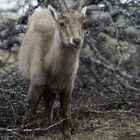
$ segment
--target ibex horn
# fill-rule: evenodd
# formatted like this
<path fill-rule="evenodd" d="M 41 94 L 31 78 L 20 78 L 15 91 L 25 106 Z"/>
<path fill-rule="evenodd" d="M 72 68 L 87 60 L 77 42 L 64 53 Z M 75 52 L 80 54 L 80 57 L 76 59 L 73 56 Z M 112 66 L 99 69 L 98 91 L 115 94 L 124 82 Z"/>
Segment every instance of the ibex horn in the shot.
<path fill-rule="evenodd" d="M 59 3 L 63 12 L 68 11 L 68 9 L 65 1 L 63 0 L 59 0 Z"/>
<path fill-rule="evenodd" d="M 83 5 L 84 5 L 84 0 L 77 0 L 77 3 L 75 7 L 77 10 L 81 10 Z"/>

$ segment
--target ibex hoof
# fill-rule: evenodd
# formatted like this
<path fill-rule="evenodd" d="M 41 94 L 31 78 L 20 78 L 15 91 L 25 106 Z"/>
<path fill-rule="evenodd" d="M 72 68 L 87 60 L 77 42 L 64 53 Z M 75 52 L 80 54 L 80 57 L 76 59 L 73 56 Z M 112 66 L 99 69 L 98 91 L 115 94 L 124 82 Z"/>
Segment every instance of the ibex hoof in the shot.
<path fill-rule="evenodd" d="M 75 129 L 73 127 L 71 130 L 71 135 L 74 135 L 75 131 Z"/>
<path fill-rule="evenodd" d="M 46 120 L 43 120 L 41 126 L 43 128 L 49 128 L 47 127 L 51 126 L 51 122 Z"/>
<path fill-rule="evenodd" d="M 64 132 L 63 136 L 63 140 L 71 140 L 71 134 L 68 130 L 67 132 Z"/>

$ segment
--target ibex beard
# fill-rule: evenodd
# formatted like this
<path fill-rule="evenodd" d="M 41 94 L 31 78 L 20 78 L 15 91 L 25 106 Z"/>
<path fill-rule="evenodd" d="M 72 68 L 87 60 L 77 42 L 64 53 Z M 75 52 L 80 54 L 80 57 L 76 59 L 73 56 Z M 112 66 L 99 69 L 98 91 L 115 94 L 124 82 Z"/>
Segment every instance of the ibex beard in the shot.
<path fill-rule="evenodd" d="M 19 69 L 22 75 L 27 81 L 29 85 L 28 98 L 28 104 L 29 106 L 25 116 L 25 120 L 30 121 L 34 118 L 36 111 L 37 106 L 39 103 L 41 98 L 43 98 L 45 102 L 45 109 L 44 114 L 45 120 L 43 123 L 43 127 L 47 127 L 51 125 L 53 116 L 53 104 L 55 95 L 59 95 L 60 102 L 60 106 L 63 122 L 63 132 L 65 140 L 71 140 L 71 135 L 70 130 L 73 125 L 71 117 L 71 96 L 76 75 L 79 63 L 79 53 L 84 41 L 84 37 L 83 24 L 86 11 L 86 7 L 82 8 L 81 2 L 77 2 L 77 6 L 76 10 L 72 10 L 68 9 L 64 1 L 60 0 L 59 3 L 61 6 L 62 11 L 59 13 L 51 6 L 49 4 L 48 8 L 41 11 L 33 14 L 29 19 L 28 29 L 23 40 L 20 51 L 19 56 Z"/>

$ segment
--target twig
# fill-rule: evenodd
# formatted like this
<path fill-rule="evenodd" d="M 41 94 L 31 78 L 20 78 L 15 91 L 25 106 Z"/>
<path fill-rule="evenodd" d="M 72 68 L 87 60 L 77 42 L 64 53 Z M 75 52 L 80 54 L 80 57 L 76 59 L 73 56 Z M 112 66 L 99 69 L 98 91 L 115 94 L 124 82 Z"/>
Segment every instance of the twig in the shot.
<path fill-rule="evenodd" d="M 34 133 L 45 132 L 54 127 L 61 124 L 61 123 L 67 119 L 69 119 L 67 118 L 65 119 L 60 120 L 62 121 L 57 122 L 50 126 L 46 128 L 40 128 L 30 129 L 26 128 L 28 129 L 23 129 L 23 127 L 19 128 L 14 128 L 10 129 L 6 128 L 0 128 L 0 133 L 3 133 L 8 132 L 9 134 L 9 132 L 17 136 L 19 136 L 23 138 L 20 134 L 23 133 L 21 134 L 26 133 L 26 134 L 29 133 Z"/>

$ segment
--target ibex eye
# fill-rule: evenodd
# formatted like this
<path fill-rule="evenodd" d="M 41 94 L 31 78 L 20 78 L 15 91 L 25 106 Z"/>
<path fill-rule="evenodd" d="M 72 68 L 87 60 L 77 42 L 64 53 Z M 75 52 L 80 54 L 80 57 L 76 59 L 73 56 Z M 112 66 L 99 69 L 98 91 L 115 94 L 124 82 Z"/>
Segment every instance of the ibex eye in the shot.
<path fill-rule="evenodd" d="M 65 25 L 65 23 L 63 22 L 61 22 L 59 23 L 61 27 L 64 27 Z"/>

